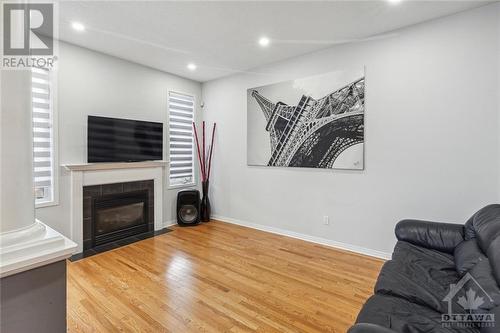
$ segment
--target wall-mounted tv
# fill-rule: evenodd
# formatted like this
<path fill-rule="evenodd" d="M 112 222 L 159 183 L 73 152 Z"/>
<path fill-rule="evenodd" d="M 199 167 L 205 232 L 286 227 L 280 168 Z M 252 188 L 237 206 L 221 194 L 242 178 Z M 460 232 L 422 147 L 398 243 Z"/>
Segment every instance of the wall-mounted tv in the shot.
<path fill-rule="evenodd" d="M 94 116 L 88 116 L 88 128 L 87 143 L 88 163 L 105 162 L 131 162 L 163 159 L 163 125 L 162 123 Z"/>

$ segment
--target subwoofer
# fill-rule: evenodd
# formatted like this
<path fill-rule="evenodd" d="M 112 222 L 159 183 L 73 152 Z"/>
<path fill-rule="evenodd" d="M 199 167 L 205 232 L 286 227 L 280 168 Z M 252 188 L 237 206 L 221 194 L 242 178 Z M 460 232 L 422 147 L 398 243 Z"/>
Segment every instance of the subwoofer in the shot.
<path fill-rule="evenodd" d="M 178 192 L 177 198 L 177 223 L 182 226 L 195 225 L 200 222 L 200 194 L 198 190 L 186 190 Z"/>

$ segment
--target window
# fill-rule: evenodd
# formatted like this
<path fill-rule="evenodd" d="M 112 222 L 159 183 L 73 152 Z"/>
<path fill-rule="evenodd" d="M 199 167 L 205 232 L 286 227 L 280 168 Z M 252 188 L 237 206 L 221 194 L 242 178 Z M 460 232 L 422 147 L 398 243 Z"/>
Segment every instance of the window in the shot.
<path fill-rule="evenodd" d="M 193 96 L 172 92 L 168 92 L 168 99 L 169 125 L 169 150 L 170 162 L 169 167 L 170 171 L 169 176 L 169 182 L 170 186 L 194 185 L 194 155 L 193 132 L 192 123 L 194 119 L 194 113 L 195 101 Z"/>
<path fill-rule="evenodd" d="M 56 203 L 55 188 L 54 127 L 53 126 L 54 122 L 52 85 L 51 84 L 51 74 L 48 70 L 39 68 L 32 68 L 32 104 L 33 126 L 33 143 L 34 165 L 34 180 L 35 202 L 36 206 L 42 206 Z"/>

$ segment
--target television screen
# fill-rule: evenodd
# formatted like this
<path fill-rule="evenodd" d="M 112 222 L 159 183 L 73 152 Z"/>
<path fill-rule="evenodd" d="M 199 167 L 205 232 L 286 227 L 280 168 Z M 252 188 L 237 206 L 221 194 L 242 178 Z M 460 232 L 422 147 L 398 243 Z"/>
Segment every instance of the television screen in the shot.
<path fill-rule="evenodd" d="M 122 119 L 93 116 L 88 116 L 88 143 L 87 147 L 89 163 L 104 162 L 128 162 L 154 160 L 163 160 L 163 124 L 161 123 Z"/>

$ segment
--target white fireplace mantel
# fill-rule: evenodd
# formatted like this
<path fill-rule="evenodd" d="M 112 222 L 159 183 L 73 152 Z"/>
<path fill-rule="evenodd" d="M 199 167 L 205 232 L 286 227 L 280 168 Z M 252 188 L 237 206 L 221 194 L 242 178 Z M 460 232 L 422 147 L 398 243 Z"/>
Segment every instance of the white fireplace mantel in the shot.
<path fill-rule="evenodd" d="M 84 171 L 105 170 L 124 169 L 143 168 L 147 168 L 164 167 L 169 163 L 165 161 L 144 161 L 142 162 L 127 162 L 105 163 L 96 163 L 74 164 L 66 164 L 62 166 L 69 171 Z"/>
<path fill-rule="evenodd" d="M 70 171 L 71 177 L 71 239 L 77 243 L 77 253 L 83 252 L 83 187 L 88 186 L 137 181 L 150 180 L 154 180 L 154 230 L 160 230 L 163 226 L 163 194 L 164 190 L 163 179 L 164 169 L 169 162 L 163 161 L 147 161 L 143 162 L 111 163 L 66 164 L 61 166 Z"/>

